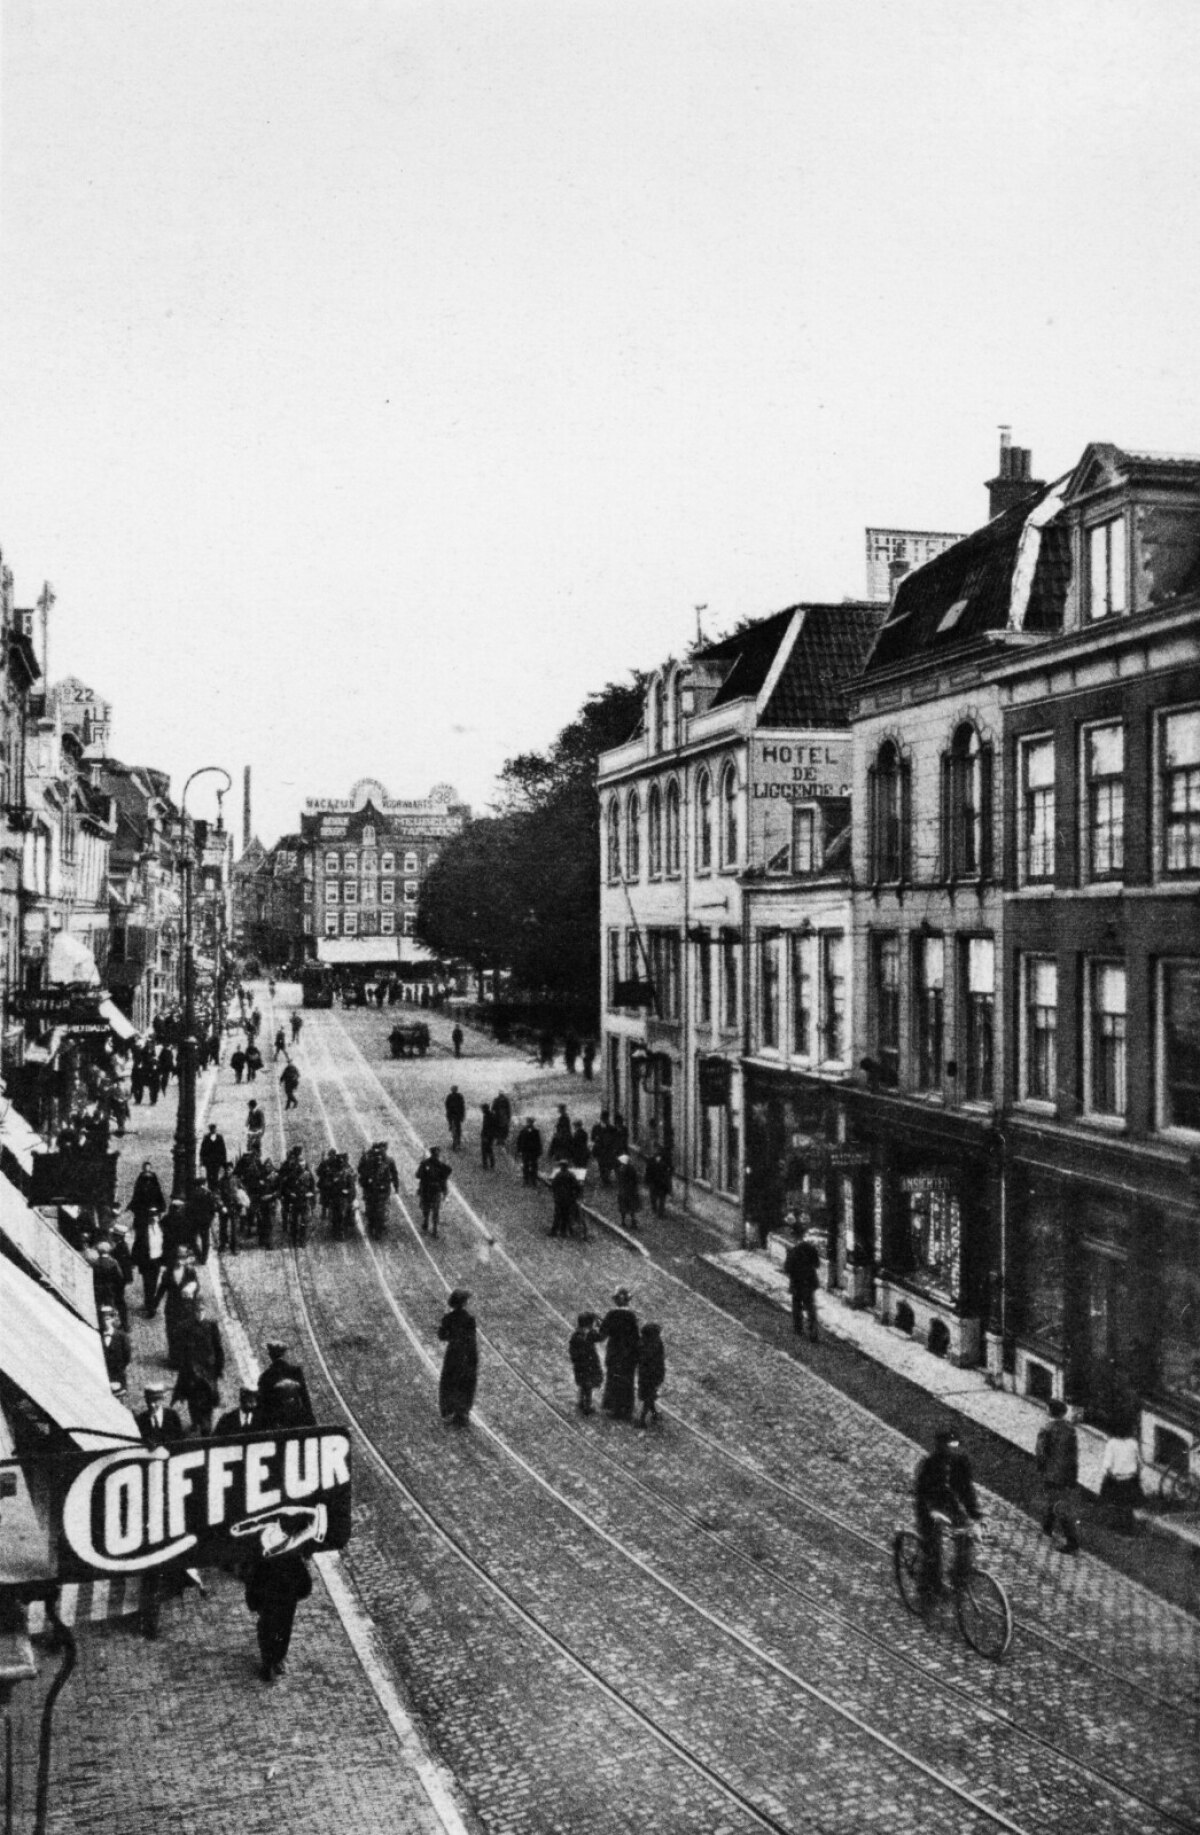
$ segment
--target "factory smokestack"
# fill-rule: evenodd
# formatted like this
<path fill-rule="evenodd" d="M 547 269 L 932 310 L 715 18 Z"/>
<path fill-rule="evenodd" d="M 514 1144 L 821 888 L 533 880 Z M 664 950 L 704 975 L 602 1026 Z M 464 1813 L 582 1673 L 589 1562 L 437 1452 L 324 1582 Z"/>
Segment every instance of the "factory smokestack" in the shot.
<path fill-rule="evenodd" d="M 251 786 L 251 769 L 248 764 L 244 767 L 243 780 L 243 854 L 247 851 L 252 833 Z"/>

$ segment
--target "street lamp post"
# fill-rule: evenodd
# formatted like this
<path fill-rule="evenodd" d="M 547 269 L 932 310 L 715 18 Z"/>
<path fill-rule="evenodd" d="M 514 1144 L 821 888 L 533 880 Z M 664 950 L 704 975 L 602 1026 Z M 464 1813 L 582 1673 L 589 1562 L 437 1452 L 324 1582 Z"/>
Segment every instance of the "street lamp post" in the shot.
<path fill-rule="evenodd" d="M 179 1067 L 179 1097 L 174 1149 L 173 1197 L 189 1199 L 196 1183 L 196 1086 L 197 1052 L 195 997 L 195 950 L 193 930 L 193 891 L 194 859 L 187 831 L 187 794 L 192 783 L 202 775 L 217 774 L 225 779 L 224 790 L 218 792 L 219 799 L 232 787 L 231 775 L 223 767 L 207 766 L 194 771 L 185 782 L 181 799 L 181 836 L 183 848 L 181 859 L 184 880 L 183 917 L 183 984 L 184 1030 Z"/>

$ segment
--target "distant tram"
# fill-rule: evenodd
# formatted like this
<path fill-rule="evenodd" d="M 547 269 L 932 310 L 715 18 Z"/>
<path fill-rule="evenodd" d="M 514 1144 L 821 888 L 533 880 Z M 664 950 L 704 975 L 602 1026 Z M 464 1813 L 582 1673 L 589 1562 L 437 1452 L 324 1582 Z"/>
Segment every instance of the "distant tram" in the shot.
<path fill-rule="evenodd" d="M 311 963 L 304 966 L 301 973 L 302 1005 L 307 1008 L 329 1008 L 333 1006 L 334 992 L 334 978 L 332 970 L 328 965 Z"/>

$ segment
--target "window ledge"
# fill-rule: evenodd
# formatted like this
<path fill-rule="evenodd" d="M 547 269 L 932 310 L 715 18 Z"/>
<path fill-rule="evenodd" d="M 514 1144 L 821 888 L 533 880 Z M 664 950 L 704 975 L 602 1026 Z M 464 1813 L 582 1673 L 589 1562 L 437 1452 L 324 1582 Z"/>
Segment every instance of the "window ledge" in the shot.
<path fill-rule="evenodd" d="M 1109 1133 L 1127 1133 L 1128 1124 L 1126 1117 L 1084 1111 L 1078 1118 L 1080 1125 Z"/>
<path fill-rule="evenodd" d="M 1014 1104 L 1014 1108 L 1023 1113 L 1039 1116 L 1054 1117 L 1057 1113 L 1057 1108 L 1054 1103 L 1046 1100 L 1023 1097 Z"/>

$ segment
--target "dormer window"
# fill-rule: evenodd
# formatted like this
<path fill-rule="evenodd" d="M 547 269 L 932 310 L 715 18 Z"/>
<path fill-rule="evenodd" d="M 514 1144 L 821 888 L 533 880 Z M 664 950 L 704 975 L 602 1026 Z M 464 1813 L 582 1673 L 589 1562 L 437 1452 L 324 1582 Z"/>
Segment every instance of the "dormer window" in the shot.
<path fill-rule="evenodd" d="M 1129 609 L 1127 575 L 1127 548 L 1124 516 L 1120 515 L 1093 526 L 1088 530 L 1088 617 L 1094 621 L 1111 615 L 1124 613 Z"/>

